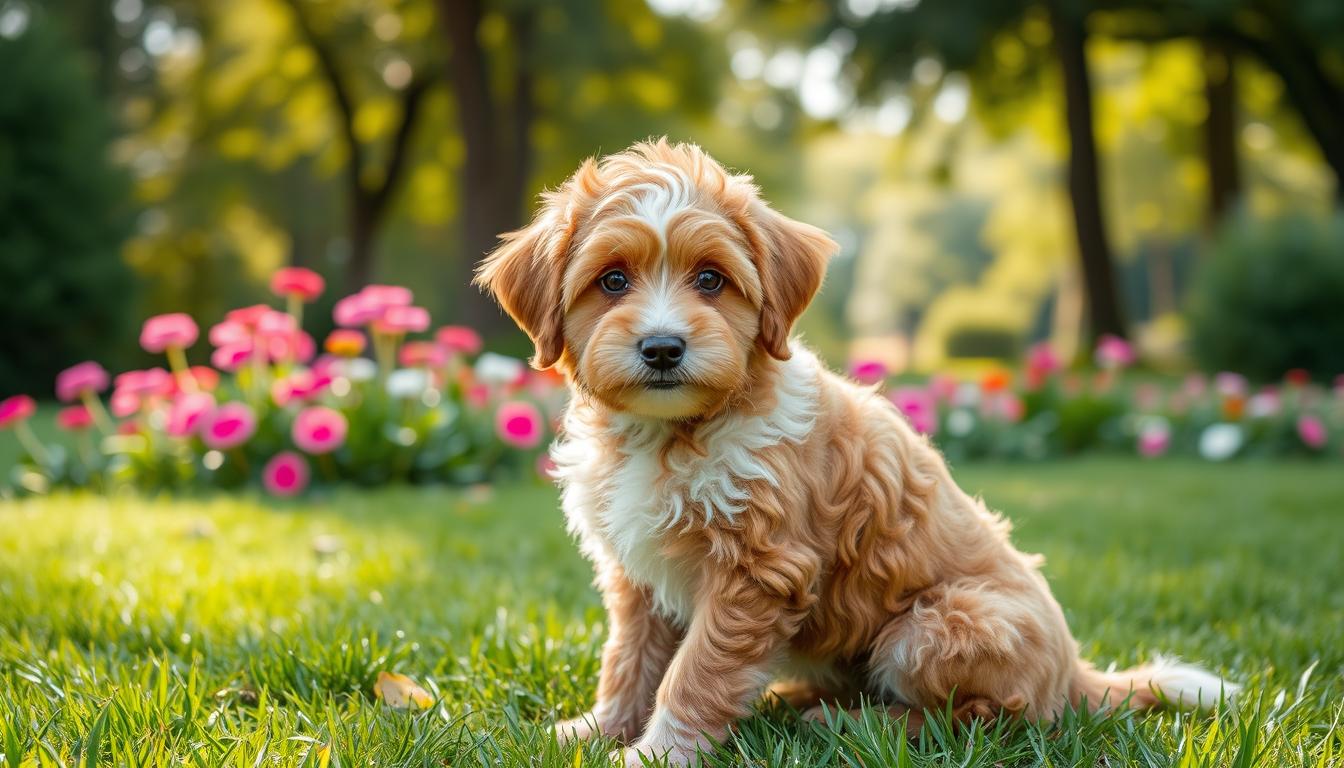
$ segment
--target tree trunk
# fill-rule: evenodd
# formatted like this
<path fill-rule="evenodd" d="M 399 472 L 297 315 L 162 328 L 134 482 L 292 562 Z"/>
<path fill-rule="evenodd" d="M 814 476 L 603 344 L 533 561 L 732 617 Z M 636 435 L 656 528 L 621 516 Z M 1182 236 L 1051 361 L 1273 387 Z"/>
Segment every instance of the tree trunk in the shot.
<path fill-rule="evenodd" d="M 462 201 L 460 256 L 449 272 L 451 283 L 447 288 L 456 298 L 457 321 L 475 327 L 488 337 L 510 329 L 511 324 L 496 305 L 471 283 L 476 263 L 497 244 L 499 235 L 521 225 L 522 191 L 525 181 L 527 142 L 508 141 L 510 136 L 529 129 L 531 124 L 511 125 L 490 91 L 486 58 L 477 36 L 482 14 L 480 0 L 438 0 L 439 19 L 451 51 L 448 60 L 449 76 L 466 151 L 460 186 Z M 530 109 L 531 90 L 512 94 L 516 105 L 525 101 Z M 515 124 L 528 116 L 515 107 L 513 116 Z"/>
<path fill-rule="evenodd" d="M 1208 224 L 1210 231 L 1219 224 L 1241 195 L 1241 178 L 1237 148 L 1237 101 L 1234 57 L 1228 46 L 1220 41 L 1210 39 L 1204 41 L 1204 67 L 1207 114 L 1204 124 L 1204 149 L 1208 169 L 1209 199 Z"/>
<path fill-rule="evenodd" d="M 374 213 L 360 193 L 357 191 L 349 195 L 350 201 L 349 250 L 345 273 L 345 288 L 347 293 L 354 293 L 371 282 L 373 278 L 374 248 L 375 236 L 377 228 Z"/>
<path fill-rule="evenodd" d="M 1107 237 L 1100 198 L 1098 161 L 1094 133 L 1090 76 L 1085 53 L 1086 31 L 1081 11 L 1060 7 L 1061 0 L 1049 4 L 1056 51 L 1062 69 L 1067 127 L 1070 145 L 1068 168 L 1068 188 L 1073 210 L 1076 236 L 1087 299 L 1091 336 L 1106 334 L 1127 337 L 1127 329 L 1117 291 L 1112 254 Z"/>

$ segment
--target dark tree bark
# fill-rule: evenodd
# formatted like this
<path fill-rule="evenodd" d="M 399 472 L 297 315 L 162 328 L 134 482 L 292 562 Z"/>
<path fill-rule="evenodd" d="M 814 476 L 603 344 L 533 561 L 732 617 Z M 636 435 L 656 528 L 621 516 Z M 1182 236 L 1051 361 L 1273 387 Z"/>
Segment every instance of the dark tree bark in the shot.
<path fill-rule="evenodd" d="M 530 162 L 529 134 L 533 120 L 532 73 L 526 56 L 531 34 L 531 16 L 525 12 L 509 17 L 517 58 L 509 94 L 500 96 L 491 92 L 489 64 L 477 36 L 482 14 L 481 0 L 438 0 L 439 20 L 449 44 L 448 71 L 466 151 L 460 186 L 463 203 L 460 257 L 450 271 L 450 284 L 460 321 L 473 326 L 490 335 L 512 327 L 499 308 L 470 282 L 477 262 L 497 244 L 499 235 L 520 226 Z"/>
<path fill-rule="evenodd" d="M 301 4 L 304 0 L 287 0 L 302 36 L 314 53 L 337 108 L 339 125 L 348 154 L 344 175 L 347 208 L 349 251 L 344 278 L 346 291 L 355 291 L 372 281 L 376 258 L 376 238 L 403 176 L 415 127 L 421 114 L 423 102 L 435 80 L 434 74 L 417 69 L 413 79 L 400 94 L 401 117 L 393 134 L 379 183 L 371 185 L 365 182 L 366 149 L 355 133 L 355 102 L 341 71 L 334 50 L 313 28 Z"/>
<path fill-rule="evenodd" d="M 1090 75 L 1085 51 L 1086 33 L 1083 16 L 1055 0 L 1049 4 L 1055 49 L 1062 70 L 1067 128 L 1069 138 L 1068 189 L 1072 205 L 1077 243 L 1088 303 L 1090 332 L 1094 338 L 1105 333 L 1127 338 L 1128 332 L 1117 290 L 1112 253 L 1106 231 L 1100 196 L 1100 179 L 1093 123 L 1093 110 Z"/>
<path fill-rule="evenodd" d="M 1209 179 L 1209 228 L 1213 229 L 1236 203 L 1241 194 L 1241 177 L 1237 146 L 1238 120 L 1234 54 L 1224 42 L 1207 38 L 1204 42 L 1204 66 L 1207 115 L 1204 124 L 1204 148 Z"/>

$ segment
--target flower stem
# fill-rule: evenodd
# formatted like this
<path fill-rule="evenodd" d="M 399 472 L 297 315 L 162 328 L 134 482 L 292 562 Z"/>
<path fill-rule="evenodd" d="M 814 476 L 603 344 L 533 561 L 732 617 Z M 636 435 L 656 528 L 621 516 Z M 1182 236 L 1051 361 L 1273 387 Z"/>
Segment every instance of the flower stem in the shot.
<path fill-rule="evenodd" d="M 318 465 L 325 479 L 334 484 L 338 479 L 338 474 L 334 462 L 330 453 L 325 453 L 318 455 L 317 460 Z"/>
<path fill-rule="evenodd" d="M 184 350 L 178 346 L 170 346 L 165 350 L 171 368 L 174 373 L 180 387 L 184 390 L 190 392 L 196 392 L 200 388 L 188 366 Z"/>
<path fill-rule="evenodd" d="M 302 329 L 303 313 L 303 300 L 298 294 L 290 293 L 287 298 L 287 311 L 294 320 L 296 328 Z"/>
<path fill-rule="evenodd" d="M 34 460 L 45 467 L 51 465 L 51 457 L 46 448 L 33 432 L 26 421 L 20 421 L 15 426 L 15 433 L 21 445 Z"/>
<path fill-rule="evenodd" d="M 90 413 L 100 432 L 106 436 L 114 433 L 116 428 L 100 399 L 89 389 L 81 393 L 81 398 L 86 408 Z"/>

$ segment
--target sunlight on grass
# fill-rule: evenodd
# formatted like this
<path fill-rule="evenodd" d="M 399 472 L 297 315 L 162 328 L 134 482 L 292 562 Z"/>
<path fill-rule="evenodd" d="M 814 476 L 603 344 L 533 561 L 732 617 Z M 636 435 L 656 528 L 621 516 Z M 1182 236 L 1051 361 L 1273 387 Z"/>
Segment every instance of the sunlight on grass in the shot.
<path fill-rule="evenodd" d="M 482 495 L 433 490 L 345 492 L 295 505 L 277 505 L 254 496 L 191 499 L 73 496 L 6 504 L 0 519 L 0 765 L 67 765 L 92 756 L 114 764 L 321 765 L 536 765 L 604 764 L 610 743 L 588 745 L 582 758 L 552 742 L 543 726 L 550 716 L 576 713 L 591 702 L 602 635 L 600 607 L 586 566 L 567 539 L 552 490 L 533 485 Z M 1048 555 L 1047 574 L 1089 658 L 1128 665 L 1164 651 L 1209 664 L 1250 685 L 1236 711 L 1216 718 L 1172 714 L 1074 717 L 1056 729 L 1001 723 L 954 735 L 933 721 L 920 741 L 908 743 L 878 715 L 847 723 L 840 734 L 799 724 L 789 712 L 769 711 L 749 721 L 719 755 L 724 763 L 781 765 L 1082 764 L 1329 766 L 1344 758 L 1340 674 L 1344 664 L 1344 538 L 1338 534 L 1344 483 L 1335 466 L 1092 461 L 1049 465 L 972 467 L 957 476 L 1016 521 L 1019 544 Z M 429 691 L 436 704 L 417 714 L 390 710 L 372 695 L 380 671 L 405 673 Z"/>

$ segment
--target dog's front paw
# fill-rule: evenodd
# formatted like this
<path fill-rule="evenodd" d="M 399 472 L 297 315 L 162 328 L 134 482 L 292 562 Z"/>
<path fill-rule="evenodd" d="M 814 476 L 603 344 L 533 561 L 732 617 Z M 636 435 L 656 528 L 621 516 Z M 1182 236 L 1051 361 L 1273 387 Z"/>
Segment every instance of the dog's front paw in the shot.
<path fill-rule="evenodd" d="M 664 762 L 670 768 L 692 765 L 698 755 L 696 745 L 655 743 L 647 740 L 642 740 L 629 747 L 612 753 L 614 762 L 627 768 L 639 768 L 645 764 L 662 766 Z"/>
<path fill-rule="evenodd" d="M 612 738 L 622 743 L 629 743 L 638 737 L 638 724 L 633 722 L 621 722 L 608 718 L 602 718 L 595 712 L 590 711 L 581 716 L 559 722 L 553 727 L 557 738 L 563 744 L 588 740 L 600 735 Z"/>

